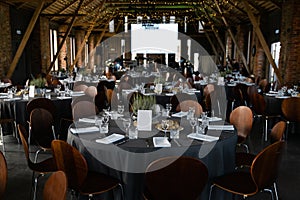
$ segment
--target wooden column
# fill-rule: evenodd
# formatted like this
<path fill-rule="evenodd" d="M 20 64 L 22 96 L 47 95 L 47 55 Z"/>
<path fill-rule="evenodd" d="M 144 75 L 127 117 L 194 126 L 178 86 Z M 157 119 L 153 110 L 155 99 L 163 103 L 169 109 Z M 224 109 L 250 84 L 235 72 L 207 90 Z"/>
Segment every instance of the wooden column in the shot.
<path fill-rule="evenodd" d="M 282 83 L 282 77 L 280 71 L 279 71 L 275 62 L 273 58 L 272 57 L 269 47 L 266 42 L 259 26 L 251 10 L 248 2 L 244 0 L 242 0 L 243 3 L 250 20 L 253 26 L 259 40 L 265 53 L 268 60 L 272 66 L 277 77 L 279 83 Z"/>
<path fill-rule="evenodd" d="M 41 11 L 44 5 L 44 0 L 40 0 L 38 5 L 34 13 L 28 26 L 21 42 L 18 48 L 14 58 L 7 73 L 7 77 L 10 79 L 22 54 L 28 40 L 35 25 Z"/>

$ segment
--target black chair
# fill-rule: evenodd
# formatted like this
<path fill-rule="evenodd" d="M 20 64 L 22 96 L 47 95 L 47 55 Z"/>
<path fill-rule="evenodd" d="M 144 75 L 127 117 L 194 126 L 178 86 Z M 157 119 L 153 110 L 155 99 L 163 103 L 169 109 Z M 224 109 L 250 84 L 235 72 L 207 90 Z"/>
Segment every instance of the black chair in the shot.
<path fill-rule="evenodd" d="M 146 170 L 145 177 L 145 187 L 143 196 L 147 199 L 163 199 L 161 200 L 178 199 L 192 200 L 199 198 L 203 189 L 206 184 L 208 180 L 208 172 L 207 167 L 203 164 L 201 160 L 190 157 L 174 157 L 172 156 L 159 159 L 150 163 Z"/>

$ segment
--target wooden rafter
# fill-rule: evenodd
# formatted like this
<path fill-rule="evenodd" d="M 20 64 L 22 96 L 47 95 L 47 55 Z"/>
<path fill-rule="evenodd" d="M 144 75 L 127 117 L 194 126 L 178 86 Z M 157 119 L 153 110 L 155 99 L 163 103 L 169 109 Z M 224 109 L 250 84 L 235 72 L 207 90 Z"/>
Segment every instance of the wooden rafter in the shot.
<path fill-rule="evenodd" d="M 68 5 L 67 5 L 58 11 L 59 14 L 63 13 L 63 12 L 72 6 L 77 3 L 78 0 L 74 0 L 73 2 Z M 53 18 L 50 19 L 53 20 Z M 77 14 L 78 14 L 78 13 L 77 12 Z"/>
<path fill-rule="evenodd" d="M 13 60 L 7 73 L 7 77 L 10 78 L 11 78 L 12 75 L 22 54 L 28 40 L 35 25 L 37 20 L 38 20 L 39 15 L 43 7 L 44 3 L 44 0 L 40 1 L 38 6 L 35 11 L 28 26 L 21 42 L 18 48 Z"/>
<path fill-rule="evenodd" d="M 227 21 L 223 15 L 222 14 L 222 11 L 219 5 L 218 4 L 217 0 L 214 0 L 219 12 L 220 12 L 221 16 L 222 15 L 222 19 L 224 23 L 227 28 L 227 30 L 230 36 L 236 47 L 236 49 L 239 55 L 241 56 L 242 60 L 243 63 L 248 73 L 250 74 L 250 73 L 247 63 L 246 59 L 243 53 L 238 45 L 233 33 L 232 32 L 229 26 L 228 25 Z"/>
<path fill-rule="evenodd" d="M 78 13 L 84 1 L 85 0 L 80 0 L 80 3 L 79 3 L 77 8 L 68 27 L 68 28 L 60 44 L 59 45 L 57 52 L 53 59 L 53 61 L 52 61 L 50 66 L 47 70 L 47 73 L 49 73 L 53 67 L 57 58 L 69 34 L 70 33 L 74 23 L 75 23 L 76 16 Z"/>
<path fill-rule="evenodd" d="M 256 34 L 268 59 L 268 60 L 272 66 L 279 82 L 280 83 L 282 83 L 282 77 L 280 72 L 271 54 L 271 52 L 264 37 L 258 24 L 253 13 L 252 12 L 249 5 L 247 1 L 243 0 L 242 1 L 243 3 L 247 13 L 248 13 L 249 18 L 252 24 Z"/>

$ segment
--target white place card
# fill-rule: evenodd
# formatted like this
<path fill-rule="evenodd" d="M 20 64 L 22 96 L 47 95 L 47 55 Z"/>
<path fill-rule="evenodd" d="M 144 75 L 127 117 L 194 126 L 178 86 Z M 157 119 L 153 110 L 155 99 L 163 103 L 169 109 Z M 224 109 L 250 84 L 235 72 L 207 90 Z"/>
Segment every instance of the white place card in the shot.
<path fill-rule="evenodd" d="M 29 86 L 29 97 L 34 97 L 35 95 L 35 86 L 31 86 L 33 85 Z"/>
<path fill-rule="evenodd" d="M 152 110 L 138 110 L 137 121 L 137 129 L 143 131 L 151 131 L 152 129 Z"/>

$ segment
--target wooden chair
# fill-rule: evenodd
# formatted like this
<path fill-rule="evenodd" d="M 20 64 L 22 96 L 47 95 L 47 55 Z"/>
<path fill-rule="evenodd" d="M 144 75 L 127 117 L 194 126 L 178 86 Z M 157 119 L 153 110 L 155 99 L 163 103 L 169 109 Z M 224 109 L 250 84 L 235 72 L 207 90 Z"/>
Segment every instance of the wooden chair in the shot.
<path fill-rule="evenodd" d="M 285 135 L 286 140 L 287 140 L 289 128 L 289 124 L 291 123 L 300 122 L 300 98 L 296 97 L 290 97 L 292 98 L 285 99 L 282 101 L 281 108 L 285 121 L 286 119 L 287 125 Z"/>
<path fill-rule="evenodd" d="M 267 191 L 271 192 L 273 200 L 274 193 L 268 188 L 274 188 L 275 194 L 276 199 L 278 200 L 278 196 L 277 192 L 276 181 L 280 164 L 282 151 L 284 147 L 285 141 L 279 141 L 271 145 L 270 145 L 260 152 L 254 159 L 248 172 L 242 171 L 235 171 L 215 178 L 212 183 L 210 191 L 209 199 L 213 199 L 212 196 L 213 189 L 215 186 L 221 189 L 231 193 L 235 195 L 242 195 L 245 199 L 245 197 L 252 196 L 262 191 Z"/>
<path fill-rule="evenodd" d="M 7 182 L 7 178 L 8 174 L 7 163 L 4 155 L 1 151 L 0 154 L 0 199 L 4 199 L 4 195 L 6 190 Z"/>
<path fill-rule="evenodd" d="M 29 153 L 29 147 L 27 142 L 28 140 L 28 134 L 26 130 L 22 125 L 18 125 L 17 127 L 18 127 L 20 137 L 24 150 L 25 155 L 27 162 L 28 167 L 33 171 L 32 178 L 32 189 L 30 195 L 31 196 L 33 190 L 33 199 L 35 200 L 37 191 L 38 179 L 41 177 L 39 176 L 43 176 L 48 173 L 53 172 L 57 170 L 55 162 L 53 158 L 53 157 L 47 159 L 40 162 L 35 163 L 31 161 Z M 38 176 L 35 176 L 35 173 L 38 173 Z"/>
<path fill-rule="evenodd" d="M 237 152 L 236 155 L 236 169 L 248 167 L 250 167 L 256 155 L 254 154 L 242 152 Z M 272 129 L 270 135 L 270 143 L 272 144 L 276 142 L 280 141 L 283 139 L 284 131 L 285 133 L 286 123 L 283 121 L 279 121 L 281 122 L 276 123 Z"/>
<path fill-rule="evenodd" d="M 246 106 L 240 106 L 236 108 L 230 113 L 230 124 L 234 125 L 235 129 L 236 127 L 238 138 L 238 146 L 243 146 L 246 148 L 246 152 L 250 152 L 249 151 L 248 145 L 245 144 L 245 142 L 247 138 L 251 131 L 252 127 L 253 120 L 253 116 L 252 112 L 250 108 Z"/>
<path fill-rule="evenodd" d="M 58 171 L 53 173 L 51 173 L 53 174 L 49 177 L 44 186 L 43 195 L 43 200 L 64 200 L 66 199 L 67 189 L 68 187 L 67 178 L 64 172 L 62 171 Z"/>
<path fill-rule="evenodd" d="M 255 117 L 260 117 L 265 120 L 264 131 L 264 137 L 266 142 L 268 139 L 268 123 L 270 119 L 274 118 L 278 118 L 281 116 L 277 115 L 269 115 L 266 111 L 266 106 L 267 106 L 264 98 L 261 94 L 255 93 L 251 96 L 250 100 L 251 99 L 252 108 Z"/>
<path fill-rule="evenodd" d="M 95 116 L 98 112 L 98 110 L 94 102 L 88 101 L 79 101 L 74 105 L 72 106 L 72 110 L 73 120 L 78 120 L 79 118 Z"/>
<path fill-rule="evenodd" d="M 52 116 L 53 120 L 55 120 L 56 114 L 56 107 L 52 100 L 51 100 L 47 98 L 34 98 L 27 103 L 26 108 L 27 112 L 29 115 L 30 117 L 31 112 L 36 108 L 42 108 L 50 112 Z M 29 134 L 28 141 L 30 145 L 31 139 L 31 128 L 30 121 L 28 121 L 29 125 Z M 54 131 L 54 126 L 53 129 Z"/>
<path fill-rule="evenodd" d="M 203 164 L 201 160 L 190 157 L 174 157 L 172 156 L 159 159 L 150 163 L 146 170 L 144 182 L 144 197 L 147 199 L 162 199 L 166 200 L 171 199 L 183 199 L 188 200 L 193 199 L 198 199 L 200 196 L 202 191 L 208 180 L 208 172 L 207 167 Z"/>
<path fill-rule="evenodd" d="M 37 162 L 38 154 L 42 151 L 51 151 L 51 144 L 52 140 L 56 139 L 56 137 L 54 129 L 54 120 L 50 112 L 47 110 L 43 108 L 36 108 L 31 111 L 30 118 L 30 132 L 31 138 L 34 142 L 39 148 L 36 152 L 35 157 L 35 162 Z"/>
<path fill-rule="evenodd" d="M 180 102 L 178 106 L 177 105 L 176 110 L 177 112 L 182 111 L 187 112 L 189 109 L 189 107 L 194 107 L 195 109 L 195 114 L 198 118 L 200 116 L 203 111 L 202 107 L 197 101 L 191 100 L 186 100 L 181 102 Z"/>
<path fill-rule="evenodd" d="M 68 183 L 68 187 L 73 190 L 83 195 L 87 195 L 91 196 L 104 193 L 112 190 L 118 187 L 120 187 L 122 194 L 123 198 L 123 188 L 121 184 L 117 179 L 113 178 L 101 173 L 90 171 L 89 170 L 85 159 L 79 151 L 75 148 L 69 144 L 63 141 L 59 140 L 53 140 L 52 143 L 52 147 L 53 153 L 56 163 L 58 170 L 64 171 L 67 177 Z"/>

